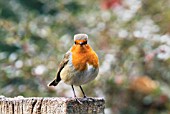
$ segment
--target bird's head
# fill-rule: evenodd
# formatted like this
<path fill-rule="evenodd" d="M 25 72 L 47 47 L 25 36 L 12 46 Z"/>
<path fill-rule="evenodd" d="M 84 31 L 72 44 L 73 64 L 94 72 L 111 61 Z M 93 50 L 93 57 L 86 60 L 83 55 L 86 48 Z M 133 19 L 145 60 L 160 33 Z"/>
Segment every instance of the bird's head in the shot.
<path fill-rule="evenodd" d="M 88 39 L 88 35 L 86 34 L 76 34 L 75 36 L 74 34 L 74 39 L 75 45 L 79 45 L 82 46 L 87 44 Z"/>

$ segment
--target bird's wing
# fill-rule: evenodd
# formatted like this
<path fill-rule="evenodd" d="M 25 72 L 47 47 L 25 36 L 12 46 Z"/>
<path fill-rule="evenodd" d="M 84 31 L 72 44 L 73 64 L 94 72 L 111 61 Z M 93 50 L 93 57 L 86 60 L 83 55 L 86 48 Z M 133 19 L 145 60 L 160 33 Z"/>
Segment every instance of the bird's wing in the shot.
<path fill-rule="evenodd" d="M 57 74 L 54 80 L 47 85 L 49 86 L 56 86 L 60 81 L 61 80 L 60 73 L 65 66 L 68 62 L 69 61 L 70 51 L 68 51 L 64 56 L 64 57 L 60 64 L 59 65 L 57 72 Z"/>

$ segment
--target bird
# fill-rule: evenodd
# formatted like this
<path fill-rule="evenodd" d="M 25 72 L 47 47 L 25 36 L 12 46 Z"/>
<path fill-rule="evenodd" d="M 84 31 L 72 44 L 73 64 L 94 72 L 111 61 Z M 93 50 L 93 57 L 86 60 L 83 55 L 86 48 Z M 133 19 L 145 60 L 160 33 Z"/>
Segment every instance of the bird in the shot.
<path fill-rule="evenodd" d="M 74 97 L 79 103 L 81 103 L 78 99 L 75 92 L 74 87 L 75 86 L 79 86 L 85 99 L 87 97 L 81 86 L 90 82 L 96 78 L 98 74 L 99 70 L 99 61 L 98 56 L 96 53 L 88 43 L 88 35 L 83 33 L 79 33 L 81 34 L 75 34 L 74 37 L 74 43 L 72 47 L 67 51 L 59 65 L 58 68 L 56 75 L 56 77 L 47 85 L 50 86 L 57 86 L 60 81 L 62 81 L 66 84 L 71 85 L 73 91 Z"/>

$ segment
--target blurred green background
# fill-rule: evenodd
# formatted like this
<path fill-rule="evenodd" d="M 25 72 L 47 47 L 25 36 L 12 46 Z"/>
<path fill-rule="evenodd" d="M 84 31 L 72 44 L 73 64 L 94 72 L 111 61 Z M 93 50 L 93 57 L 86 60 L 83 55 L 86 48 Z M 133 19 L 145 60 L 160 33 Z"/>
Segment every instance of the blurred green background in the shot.
<path fill-rule="evenodd" d="M 28 97 L 49 97 L 53 96 L 64 97 L 72 97 L 73 95 L 71 88 L 72 87 L 61 82 L 56 88 L 46 86 L 55 76 L 58 65 L 66 52 L 73 44 L 73 36 L 77 33 L 85 33 L 89 35 L 89 42 L 90 44 L 98 54 L 100 61 L 100 72 L 97 78 L 89 84 L 83 86 L 87 96 L 102 97 L 106 99 L 106 114 L 170 114 L 170 40 L 170 0 L 81 0 L 0 0 L 0 94 L 9 97 L 21 96 Z M 83 96 L 78 88 L 76 88 L 77 96 Z"/>

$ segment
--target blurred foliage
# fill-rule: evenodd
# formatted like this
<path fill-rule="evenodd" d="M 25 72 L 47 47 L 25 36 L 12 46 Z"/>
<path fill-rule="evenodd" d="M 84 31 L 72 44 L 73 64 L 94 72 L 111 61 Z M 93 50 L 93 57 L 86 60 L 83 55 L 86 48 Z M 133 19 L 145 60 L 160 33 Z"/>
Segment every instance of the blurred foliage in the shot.
<path fill-rule="evenodd" d="M 165 114 L 170 113 L 170 85 L 170 27 L 170 0 L 163 0 L 159 1 L 155 0 L 108 0 L 92 1 L 88 0 L 84 1 L 74 0 L 23 0 L 0 0 L 0 79 L 0 94 L 8 97 L 12 97 L 20 95 L 27 97 L 34 96 L 34 97 L 39 96 L 45 97 L 50 96 L 61 96 L 72 97 L 71 87 L 62 83 L 55 88 L 48 88 L 47 84 L 54 78 L 58 65 L 66 51 L 70 48 L 73 43 L 73 36 L 77 33 L 87 33 L 89 36 L 90 44 L 98 54 L 100 61 L 100 73 L 96 80 L 87 85 L 83 86 L 88 96 L 95 96 L 104 97 L 106 100 L 106 114 L 112 113 L 117 114 Z"/>

